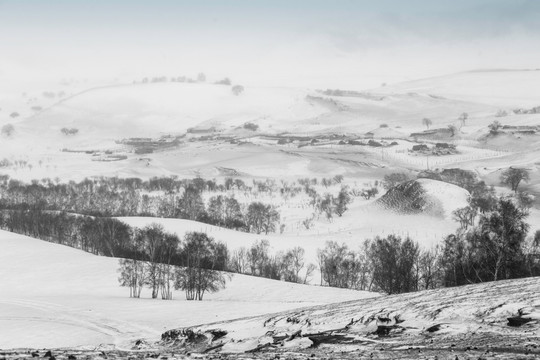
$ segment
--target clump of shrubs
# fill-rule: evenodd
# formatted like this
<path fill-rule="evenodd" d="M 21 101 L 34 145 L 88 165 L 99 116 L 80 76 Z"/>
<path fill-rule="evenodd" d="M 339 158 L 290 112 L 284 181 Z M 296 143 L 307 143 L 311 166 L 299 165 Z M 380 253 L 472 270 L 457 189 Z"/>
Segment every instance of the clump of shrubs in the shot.
<path fill-rule="evenodd" d="M 234 85 L 231 89 L 232 93 L 236 96 L 237 96 L 244 92 L 244 87 L 241 85 Z"/>
<path fill-rule="evenodd" d="M 231 84 L 231 80 L 228 78 L 223 78 L 225 79 L 220 80 L 214 83 L 220 85 L 225 85 L 230 86 Z"/>
<path fill-rule="evenodd" d="M 61 129 L 61 131 L 64 135 L 68 136 L 73 135 L 75 135 L 80 131 L 76 128 L 67 128 L 65 127 Z"/>
<path fill-rule="evenodd" d="M 15 130 L 14 126 L 11 124 L 7 124 L 3 126 L 0 131 L 1 135 L 7 137 L 11 137 L 13 134 Z"/>
<path fill-rule="evenodd" d="M 368 141 L 368 145 L 374 147 L 379 147 L 384 146 L 379 142 L 371 139 Z"/>
<path fill-rule="evenodd" d="M 495 116 L 496 117 L 504 117 L 508 116 L 508 112 L 504 110 L 500 109 L 501 110 L 498 110 Z"/>
<path fill-rule="evenodd" d="M 257 131 L 259 127 L 258 125 L 250 122 L 248 122 L 244 124 L 243 127 L 245 129 L 253 131 Z"/>

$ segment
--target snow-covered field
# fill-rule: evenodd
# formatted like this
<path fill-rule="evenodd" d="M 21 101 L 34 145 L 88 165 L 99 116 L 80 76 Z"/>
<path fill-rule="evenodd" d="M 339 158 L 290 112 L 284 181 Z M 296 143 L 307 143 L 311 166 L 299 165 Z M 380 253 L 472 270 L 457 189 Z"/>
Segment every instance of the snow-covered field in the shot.
<path fill-rule="evenodd" d="M 101 344 L 114 344 L 120 348 L 131 345 L 131 341 L 142 338 L 158 341 L 162 332 L 171 328 L 194 325 L 286 310 L 318 304 L 331 303 L 378 296 L 372 293 L 294 284 L 235 274 L 226 289 L 214 294 L 207 294 L 203 302 L 185 301 L 183 292 L 176 291 L 173 301 L 151 300 L 149 289 L 143 290 L 141 299 L 129 299 L 129 289 L 119 287 L 117 279 L 118 259 L 95 256 L 72 248 L 6 232 L 0 231 L 0 335 L 0 349 L 27 347 L 95 347 Z"/>
<path fill-rule="evenodd" d="M 170 176 L 224 179 L 232 173 L 245 180 L 270 178 L 291 181 L 301 178 L 345 176 L 345 184 L 359 188 L 371 186 L 391 172 L 459 168 L 474 170 L 487 184 L 498 186 L 501 170 L 513 165 L 528 168 L 532 179 L 520 186 L 538 197 L 529 219 L 532 232 L 540 228 L 540 135 L 488 137 L 487 126 L 496 120 L 505 125 L 540 126 L 540 114 L 515 115 L 511 109 L 539 106 L 540 71 L 483 71 L 458 74 L 386 86 L 357 97 L 326 96 L 315 90 L 247 87 L 241 95 L 235 97 L 227 86 L 210 84 L 164 83 L 151 84 L 75 83 L 53 86 L 41 84 L 33 89 L 2 84 L 0 91 L 0 126 L 13 123 L 15 130 L 11 137 L 0 136 L 0 161 L 7 159 L 12 165 L 0 167 L 0 173 L 24 180 L 51 178 L 66 181 L 95 176 L 141 177 Z M 117 286 L 117 259 L 97 257 L 77 250 L 0 231 L 0 348 L 25 347 L 95 346 L 101 344 L 127 345 L 132 339 L 145 338 L 156 340 L 164 330 L 250 316 L 262 316 L 230 325 L 235 332 L 245 325 L 242 335 L 252 345 L 263 340 L 260 322 L 268 313 L 358 299 L 376 294 L 300 285 L 236 275 L 226 289 L 200 302 L 185 302 L 181 293 L 175 294 L 175 301 L 150 300 L 147 291 L 141 299 L 128 299 L 128 290 Z M 149 218 L 120 218 L 130 225 L 140 227 L 157 221 L 167 230 L 182 236 L 188 231 L 204 231 L 233 250 L 268 238 L 272 253 L 300 246 L 306 249 L 306 261 L 316 263 L 316 253 L 328 240 L 346 243 L 353 251 L 366 239 L 393 234 L 410 237 L 425 247 L 435 246 L 458 226 L 451 218 L 451 211 L 467 204 L 465 190 L 424 180 L 429 197 L 442 204 L 443 216 L 397 214 L 373 205 L 374 200 L 355 199 L 343 217 L 316 218 L 308 230 L 301 223 L 314 212 L 303 199 L 268 198 L 263 201 L 279 206 L 284 226 L 283 234 L 247 234 L 186 220 Z M 444 323 L 447 334 L 481 327 L 474 313 L 485 310 L 483 305 L 465 303 L 468 291 L 487 307 L 503 304 L 487 314 L 498 327 L 501 318 L 523 306 L 539 306 L 528 294 L 540 291 L 534 279 L 508 284 L 433 292 L 341 306 L 339 316 L 328 306 L 306 312 L 321 330 L 392 308 L 400 310 L 409 325 L 419 331 L 435 321 Z M 425 141 L 409 135 L 426 130 L 421 119 L 430 118 L 434 128 L 457 127 L 455 137 L 425 140 L 431 145 L 439 141 L 455 144 L 458 153 L 444 156 L 427 156 L 410 152 L 411 146 Z M 141 155 L 117 141 L 130 137 L 157 137 L 170 134 L 184 136 L 177 147 Z M 362 139 L 368 131 L 378 141 L 397 142 L 392 147 L 373 147 L 339 143 L 341 139 Z M 104 162 L 85 152 L 61 152 L 63 148 L 126 155 L 126 160 Z M 276 321 L 275 331 L 290 332 L 294 327 Z M 64 136 L 59 130 L 63 128 L 78 128 L 78 135 Z M 432 317 L 424 315 L 445 306 L 451 310 Z M 248 122 L 259 126 L 256 131 L 241 128 Z M 278 146 L 278 139 L 301 138 Z M 521 286 L 526 292 L 522 298 L 513 293 Z M 185 134 L 188 128 L 202 129 L 202 133 Z M 465 123 L 458 119 L 463 112 L 469 113 Z M 499 109 L 509 115 L 497 118 Z M 42 95 L 49 90 L 56 96 Z"/>

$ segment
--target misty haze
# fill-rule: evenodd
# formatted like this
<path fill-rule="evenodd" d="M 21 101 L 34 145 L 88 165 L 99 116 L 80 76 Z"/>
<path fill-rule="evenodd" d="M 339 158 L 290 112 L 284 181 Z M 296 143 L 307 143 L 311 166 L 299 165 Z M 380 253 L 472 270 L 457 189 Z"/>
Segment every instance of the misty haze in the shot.
<path fill-rule="evenodd" d="M 540 2 L 529 0 L 462 0 L 448 1 L 286 0 L 28 1 L 0 0 L 0 357 L 62 359 L 535 359 L 540 353 Z"/>

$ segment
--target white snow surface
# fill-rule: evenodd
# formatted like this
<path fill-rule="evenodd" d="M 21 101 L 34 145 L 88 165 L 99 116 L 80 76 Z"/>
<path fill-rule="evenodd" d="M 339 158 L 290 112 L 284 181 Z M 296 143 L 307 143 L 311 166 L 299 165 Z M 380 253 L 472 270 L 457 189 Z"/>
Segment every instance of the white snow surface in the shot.
<path fill-rule="evenodd" d="M 129 345 L 131 341 L 142 338 L 157 341 L 164 330 L 181 326 L 189 326 L 287 310 L 311 305 L 337 302 L 378 296 L 373 293 L 295 284 L 235 274 L 224 290 L 214 294 L 207 294 L 202 302 L 185 301 L 181 292 L 175 292 L 175 301 L 151 300 L 149 290 L 144 288 L 141 299 L 129 299 L 129 289 L 118 286 L 117 277 L 118 259 L 97 256 L 72 248 L 0 230 L 0 349 L 31 347 L 93 347 L 110 344 L 122 348 Z"/>
<path fill-rule="evenodd" d="M 469 205 L 468 200 L 470 196 L 468 191 L 456 185 L 440 181 L 429 179 L 418 179 L 417 182 L 420 183 L 425 192 L 426 200 L 429 201 L 439 203 L 442 207 L 445 218 L 451 218 L 451 215 L 454 210 L 465 207 Z"/>

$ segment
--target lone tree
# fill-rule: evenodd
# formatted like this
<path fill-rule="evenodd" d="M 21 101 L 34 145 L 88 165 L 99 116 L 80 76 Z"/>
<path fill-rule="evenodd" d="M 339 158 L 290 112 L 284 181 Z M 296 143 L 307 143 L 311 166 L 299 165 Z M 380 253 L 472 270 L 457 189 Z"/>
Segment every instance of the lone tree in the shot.
<path fill-rule="evenodd" d="M 232 93 L 236 96 L 237 96 L 244 92 L 244 87 L 241 85 L 234 85 L 231 89 Z"/>
<path fill-rule="evenodd" d="M 432 120 L 431 120 L 428 118 L 424 118 L 422 119 L 422 123 L 428 130 L 429 128 L 432 124 Z"/>
<path fill-rule="evenodd" d="M 527 182 L 529 179 L 529 173 L 526 169 L 514 168 L 510 167 L 502 173 L 500 179 L 503 184 L 510 186 L 513 191 L 517 193 L 518 187 L 521 181 Z"/>

